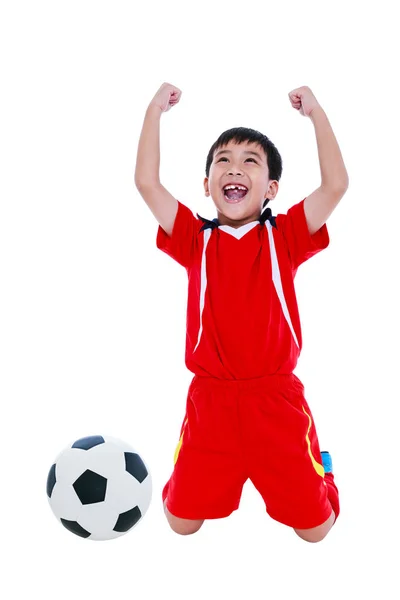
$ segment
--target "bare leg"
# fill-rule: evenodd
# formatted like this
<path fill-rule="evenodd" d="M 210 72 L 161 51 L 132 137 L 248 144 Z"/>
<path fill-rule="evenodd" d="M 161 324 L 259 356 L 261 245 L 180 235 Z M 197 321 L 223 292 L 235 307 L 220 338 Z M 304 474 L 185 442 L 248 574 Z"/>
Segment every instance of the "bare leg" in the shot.
<path fill-rule="evenodd" d="M 166 506 L 166 499 L 164 505 L 164 511 L 170 526 L 174 532 L 183 535 L 187 535 L 192 534 L 196 532 L 200 529 L 204 522 L 204 520 L 195 520 L 178 518 L 170 513 Z"/>
<path fill-rule="evenodd" d="M 306 541 L 314 543 L 317 542 L 322 541 L 326 536 L 332 527 L 335 521 L 335 513 L 332 511 L 331 515 L 326 522 L 319 526 L 309 529 L 294 529 L 297 535 Z"/>

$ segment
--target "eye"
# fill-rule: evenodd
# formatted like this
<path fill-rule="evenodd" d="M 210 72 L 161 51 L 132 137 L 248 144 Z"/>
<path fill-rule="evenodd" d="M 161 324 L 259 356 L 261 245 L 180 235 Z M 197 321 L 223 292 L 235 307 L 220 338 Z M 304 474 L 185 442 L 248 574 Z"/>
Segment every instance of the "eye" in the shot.
<path fill-rule="evenodd" d="M 217 162 L 220 162 L 222 160 L 227 160 L 227 158 L 225 157 L 220 158 Z M 256 162 L 255 159 L 251 158 L 247 158 L 246 161 L 249 160 L 253 160 L 251 161 Z"/>

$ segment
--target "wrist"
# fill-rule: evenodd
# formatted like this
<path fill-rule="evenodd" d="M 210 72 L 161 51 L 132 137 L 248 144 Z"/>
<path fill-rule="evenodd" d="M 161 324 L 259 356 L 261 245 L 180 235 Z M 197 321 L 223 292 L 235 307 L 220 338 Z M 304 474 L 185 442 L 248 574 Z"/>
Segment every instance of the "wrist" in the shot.
<path fill-rule="evenodd" d="M 151 102 L 147 109 L 146 113 L 149 115 L 157 117 L 157 116 L 161 116 L 162 112 L 163 112 L 161 108 L 157 105 L 152 103 Z"/>
<path fill-rule="evenodd" d="M 322 115 L 325 115 L 325 112 L 321 106 L 321 105 L 318 104 L 318 105 L 314 107 L 308 115 L 311 120 L 317 118 Z"/>

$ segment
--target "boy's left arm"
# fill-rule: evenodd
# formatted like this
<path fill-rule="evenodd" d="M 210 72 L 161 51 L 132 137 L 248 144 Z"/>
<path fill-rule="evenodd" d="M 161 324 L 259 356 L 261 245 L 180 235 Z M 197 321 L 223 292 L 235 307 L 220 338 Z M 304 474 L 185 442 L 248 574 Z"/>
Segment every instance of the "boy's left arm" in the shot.
<path fill-rule="evenodd" d="M 304 86 L 289 93 L 289 97 L 293 107 L 298 110 L 304 116 L 308 116 L 311 120 L 315 129 L 321 173 L 321 185 L 304 200 L 304 209 L 309 230 L 311 235 L 317 232 L 324 224 L 348 189 L 349 180 L 340 149 L 326 114 L 316 99 L 310 88 Z"/>

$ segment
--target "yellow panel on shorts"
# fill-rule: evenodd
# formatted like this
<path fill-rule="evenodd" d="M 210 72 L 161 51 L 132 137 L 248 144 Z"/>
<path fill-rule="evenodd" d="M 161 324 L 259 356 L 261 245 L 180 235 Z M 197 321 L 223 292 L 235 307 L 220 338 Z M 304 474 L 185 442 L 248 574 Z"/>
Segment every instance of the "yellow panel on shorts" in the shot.
<path fill-rule="evenodd" d="M 322 464 L 318 463 L 315 459 L 312 453 L 311 446 L 311 442 L 309 437 L 309 433 L 312 425 L 312 421 L 311 417 L 306 411 L 303 405 L 303 411 L 308 417 L 309 421 L 309 425 L 306 436 L 306 439 L 308 447 L 308 452 L 312 462 L 314 468 L 318 474 L 319 475 L 323 478 L 324 478 L 325 474 L 324 468 Z"/>
<path fill-rule="evenodd" d="M 174 464 L 177 462 L 178 456 L 182 445 L 183 437 L 186 425 L 188 420 L 186 418 L 184 425 L 182 433 L 179 441 L 175 451 L 174 458 Z"/>

